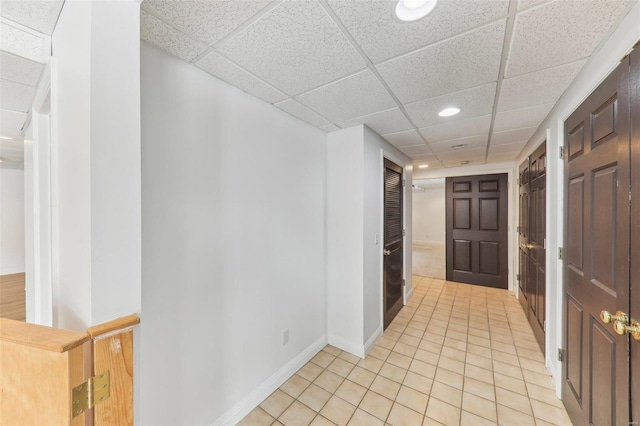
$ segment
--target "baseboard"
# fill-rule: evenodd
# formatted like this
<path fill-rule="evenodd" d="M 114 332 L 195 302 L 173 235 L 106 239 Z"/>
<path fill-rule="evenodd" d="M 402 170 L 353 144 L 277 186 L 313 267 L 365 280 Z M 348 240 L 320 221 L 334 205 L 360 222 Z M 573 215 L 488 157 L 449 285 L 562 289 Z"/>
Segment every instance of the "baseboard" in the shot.
<path fill-rule="evenodd" d="M 365 356 L 366 356 L 377 342 L 382 336 L 383 335 L 383 331 L 382 324 L 373 334 L 367 341 L 365 344 L 364 349 Z"/>
<path fill-rule="evenodd" d="M 555 386 L 555 391 L 556 395 L 560 400 L 561 396 L 561 379 L 558 375 L 559 373 L 556 369 L 556 367 L 551 360 L 552 359 L 546 358 L 545 361 L 545 365 L 547 369 L 551 375 Z"/>
<path fill-rule="evenodd" d="M 413 240 L 411 245 L 418 246 L 438 245 L 445 245 L 445 243 L 443 242 L 438 241 L 418 240 Z"/>
<path fill-rule="evenodd" d="M 233 406 L 212 424 L 212 426 L 220 426 L 233 425 L 239 422 L 265 399 L 284 383 L 312 358 L 326 346 L 327 342 L 327 336 L 325 335 L 318 339 L 292 360 L 284 366 L 277 372 L 260 385 L 245 398 Z"/>
<path fill-rule="evenodd" d="M 414 287 L 412 286 L 409 291 L 405 293 L 404 303 L 406 304 L 409 300 L 410 299 L 414 292 Z M 405 288 L 406 290 L 406 287 Z"/>
<path fill-rule="evenodd" d="M 365 358 L 365 350 L 364 345 L 358 345 L 351 342 L 341 337 L 335 335 L 329 334 L 328 337 L 328 343 L 333 346 L 337 348 L 352 354 L 361 358 Z"/>

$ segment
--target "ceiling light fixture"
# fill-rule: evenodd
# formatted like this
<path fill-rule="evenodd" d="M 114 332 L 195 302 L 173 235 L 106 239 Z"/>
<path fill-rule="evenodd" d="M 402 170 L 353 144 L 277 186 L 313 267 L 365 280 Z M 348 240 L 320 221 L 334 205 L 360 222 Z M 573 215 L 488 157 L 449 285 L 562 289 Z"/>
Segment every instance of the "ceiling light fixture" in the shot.
<path fill-rule="evenodd" d="M 448 107 L 450 108 L 446 108 L 439 112 L 438 115 L 442 117 L 447 117 L 452 116 L 457 114 L 461 111 L 460 108 L 454 107 Z"/>
<path fill-rule="evenodd" d="M 0 139 L 5 140 L 13 140 L 13 138 L 11 137 L 4 136 L 0 136 Z"/>
<path fill-rule="evenodd" d="M 466 146 L 466 144 L 459 144 L 451 146 L 452 149 L 457 149 L 462 148 Z"/>
<path fill-rule="evenodd" d="M 419 165 L 418 168 L 427 168 L 430 166 L 426 164 L 421 164 L 423 165 Z"/>
<path fill-rule="evenodd" d="M 396 7 L 395 12 L 398 19 L 408 22 L 419 20 L 429 14 L 434 8 L 436 6 L 437 0 L 399 0 Z"/>

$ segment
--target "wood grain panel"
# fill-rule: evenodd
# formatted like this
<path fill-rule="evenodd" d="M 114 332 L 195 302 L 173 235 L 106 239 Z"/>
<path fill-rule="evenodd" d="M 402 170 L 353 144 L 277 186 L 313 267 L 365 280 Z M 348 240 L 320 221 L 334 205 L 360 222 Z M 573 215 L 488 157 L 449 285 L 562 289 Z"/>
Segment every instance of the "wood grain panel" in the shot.
<path fill-rule="evenodd" d="M 499 242 L 480 241 L 478 244 L 479 250 L 479 267 L 480 273 L 492 275 L 500 275 L 500 246 Z"/>
<path fill-rule="evenodd" d="M 568 199 L 568 215 L 569 221 L 568 225 L 570 238 L 567 245 L 567 251 L 568 263 L 581 272 L 583 268 L 583 233 L 584 211 L 584 177 L 580 176 L 569 180 Z"/>
<path fill-rule="evenodd" d="M 584 123 L 580 123 L 580 124 L 568 133 L 569 159 L 571 160 L 583 153 L 584 149 Z"/>
<path fill-rule="evenodd" d="M 566 354 L 567 357 L 566 362 L 567 375 L 566 380 L 577 401 L 581 404 L 583 391 L 582 384 L 583 365 L 582 348 L 583 342 L 582 338 L 583 318 L 583 307 L 574 299 L 569 297 L 567 301 L 566 318 L 566 339 L 567 343 Z"/>
<path fill-rule="evenodd" d="M 25 321 L 26 317 L 25 300 L 25 273 L 13 274 L 0 276 L 0 317 L 21 321 Z"/>
<path fill-rule="evenodd" d="M 469 181 L 464 181 L 462 182 L 454 182 L 453 185 L 453 192 L 458 193 L 472 192 L 471 191 L 472 187 L 471 186 L 471 182 Z"/>
<path fill-rule="evenodd" d="M 616 425 L 615 405 L 616 365 L 616 345 L 615 338 L 601 325 L 597 319 L 591 317 L 590 344 L 590 350 L 592 359 L 597 361 L 591 363 L 590 379 L 592 388 L 597 392 L 597 397 L 591 399 L 592 424 L 596 425 Z"/>
<path fill-rule="evenodd" d="M 471 199 L 461 198 L 453 200 L 453 209 L 454 213 L 453 218 L 453 229 L 470 229 L 471 225 Z"/>
<path fill-rule="evenodd" d="M 455 270 L 460 271 L 470 272 L 472 270 L 471 261 L 471 241 L 467 240 L 454 240 L 453 243 L 454 247 L 453 250 L 454 262 L 453 262 Z"/>
<path fill-rule="evenodd" d="M 480 198 L 479 201 L 480 230 L 493 231 L 498 231 L 499 229 L 500 218 L 499 205 L 499 198 Z"/>
<path fill-rule="evenodd" d="M 494 192 L 499 191 L 499 181 L 497 180 L 480 180 L 479 183 L 479 191 L 482 192 Z"/>
<path fill-rule="evenodd" d="M 602 105 L 602 106 L 592 113 L 591 117 L 592 123 L 591 127 L 593 132 L 592 139 L 594 146 L 600 143 L 606 142 L 607 138 L 615 136 L 616 130 L 616 120 L 617 100 L 617 96 L 614 96 Z"/>

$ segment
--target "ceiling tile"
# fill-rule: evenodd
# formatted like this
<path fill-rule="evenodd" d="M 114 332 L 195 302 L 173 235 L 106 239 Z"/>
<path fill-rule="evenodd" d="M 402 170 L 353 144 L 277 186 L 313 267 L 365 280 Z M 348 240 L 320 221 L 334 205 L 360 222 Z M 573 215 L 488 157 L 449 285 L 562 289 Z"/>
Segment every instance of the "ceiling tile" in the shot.
<path fill-rule="evenodd" d="M 504 154 L 514 154 L 516 155 L 520 153 L 525 145 L 526 145 L 526 141 L 522 142 L 514 143 L 511 144 L 495 145 L 492 144 L 489 149 L 489 154 L 493 155 Z"/>
<path fill-rule="evenodd" d="M 286 93 L 293 95 L 308 91 L 365 68 L 365 62 L 319 3 L 315 1 L 294 1 L 283 3 L 221 44 L 218 50 L 232 60 Z"/>
<path fill-rule="evenodd" d="M 38 83 L 41 75 L 44 68 L 44 64 L 19 56 L 0 51 L 0 76 L 4 79 L 32 86 L 36 86 Z"/>
<path fill-rule="evenodd" d="M 320 129 L 326 132 L 330 132 L 338 130 L 340 130 L 340 127 L 336 126 L 336 125 L 332 123 L 324 126 L 321 126 Z"/>
<path fill-rule="evenodd" d="M 387 134 L 383 136 L 387 141 L 398 148 L 403 147 L 424 145 L 424 141 L 416 130 L 409 130 L 409 131 Z"/>
<path fill-rule="evenodd" d="M 508 8 L 508 0 L 487 0 L 479 1 L 457 0 L 440 1 L 427 17 L 413 22 L 401 22 L 395 16 L 395 7 L 398 0 L 373 0 L 365 1 L 343 0 L 328 0 L 330 6 L 372 62 L 376 63 L 434 43 L 506 15 Z"/>
<path fill-rule="evenodd" d="M 522 10 L 531 6 L 545 0 L 519 0 L 518 5 L 518 10 Z"/>
<path fill-rule="evenodd" d="M 450 124 L 460 122 L 466 119 L 481 116 L 492 113 L 496 87 L 495 83 L 489 84 L 434 98 L 405 105 L 406 111 L 416 125 L 421 128 L 431 126 L 438 124 Z M 461 108 L 461 112 L 455 116 L 451 117 L 441 117 L 437 115 L 443 108 L 454 106 Z"/>
<path fill-rule="evenodd" d="M 516 77 L 506 79 L 502 82 L 500 97 L 498 103 L 498 111 L 507 111 L 526 107 L 539 105 L 556 102 L 568 87 L 583 66 L 586 61 L 579 61 L 577 62 Z"/>
<path fill-rule="evenodd" d="M 495 146 L 500 145 L 516 143 L 516 142 L 520 143 L 521 142 L 526 143 L 529 139 L 534 133 L 537 127 L 518 129 L 500 132 L 494 132 L 491 139 L 491 146 Z"/>
<path fill-rule="evenodd" d="M 28 114 L 22 112 L 12 111 L 4 109 L 0 109 L 0 135 L 8 137 L 19 137 L 21 133 L 21 129 L 25 122 Z"/>
<path fill-rule="evenodd" d="M 3 96 L 0 96 L 0 108 L 22 112 L 28 112 L 31 106 L 35 93 L 35 87 L 25 85 L 5 80 L 0 80 L 0 92 Z"/>
<path fill-rule="evenodd" d="M 485 163 L 484 159 L 478 159 L 474 160 L 464 160 L 469 162 L 463 165 L 459 160 L 442 160 L 442 162 L 446 168 L 465 167 L 476 165 L 480 165 L 485 164 Z"/>
<path fill-rule="evenodd" d="M 480 148 L 462 149 L 456 150 L 452 150 L 445 152 L 441 152 L 437 154 L 439 159 L 444 162 L 458 161 L 458 163 L 461 161 L 484 161 L 485 156 L 486 152 L 486 147 Z"/>
<path fill-rule="evenodd" d="M 286 99 L 287 95 L 272 87 L 231 62 L 217 53 L 213 51 L 195 63 L 195 65 L 218 78 L 251 94 L 269 103 L 274 103 Z"/>
<path fill-rule="evenodd" d="M 50 52 L 46 48 L 45 37 L 28 31 L 6 21 L 0 21 L 0 49 L 12 52 L 22 56 L 40 57 L 44 58 L 50 56 Z"/>
<path fill-rule="evenodd" d="M 272 0 L 245 0 L 241 1 L 233 0 L 199 0 L 178 1 L 172 0 L 145 0 L 141 6 L 143 10 L 154 15 L 183 32 L 210 45 L 214 44 L 269 4 Z"/>
<path fill-rule="evenodd" d="M 562 0 L 544 4 L 518 14 L 514 26 L 514 32 L 505 75 L 511 77 L 544 69 L 576 61 L 590 56 L 621 15 L 633 1 L 631 0 Z"/>
<path fill-rule="evenodd" d="M 149 42 L 172 54 L 177 56 L 187 61 L 192 61 L 210 48 L 207 45 L 195 39 L 180 32 L 153 16 L 141 10 L 141 39 Z"/>
<path fill-rule="evenodd" d="M 65 0 L 41 0 L 35 1 L 13 0 L 2 0 L 2 4 L 0 8 L 0 16 L 7 19 L 18 23 L 24 26 L 48 35 L 52 35 L 54 29 L 59 15 Z"/>
<path fill-rule="evenodd" d="M 378 112 L 339 123 L 340 126 L 344 128 L 360 124 L 365 124 L 377 133 L 383 135 L 390 133 L 394 133 L 412 129 L 413 127 L 402 111 L 398 108 L 393 108 L 388 110 Z"/>
<path fill-rule="evenodd" d="M 368 69 L 297 97 L 298 101 L 326 116 L 330 121 L 338 123 L 393 107 L 396 103 L 372 71 Z"/>
<path fill-rule="evenodd" d="M 490 154 L 487 158 L 487 163 L 497 163 L 512 162 L 516 159 L 518 154 L 510 153 L 512 154 Z"/>
<path fill-rule="evenodd" d="M 325 126 L 331 124 L 330 122 L 312 110 L 308 108 L 304 105 L 292 99 L 287 99 L 287 100 L 277 103 L 274 105 L 286 112 L 306 122 L 315 126 L 320 127 Z"/>
<path fill-rule="evenodd" d="M 427 99 L 491 82 L 497 80 L 500 64 L 505 26 L 505 21 L 503 20 L 474 31 L 419 50 L 381 64 L 377 68 L 396 96 L 404 103 Z"/>
<path fill-rule="evenodd" d="M 398 147 L 398 149 L 405 154 L 412 158 L 421 157 L 432 157 L 433 153 L 427 145 L 421 144 L 422 145 Z"/>
<path fill-rule="evenodd" d="M 488 140 L 488 133 L 483 135 L 479 135 L 443 141 L 437 142 L 429 142 L 429 145 L 433 151 L 440 155 L 441 152 L 456 151 L 468 151 L 469 149 L 480 148 L 486 148 Z M 451 148 L 456 145 L 465 145 L 465 147 L 459 148 Z"/>
<path fill-rule="evenodd" d="M 495 133 L 506 130 L 533 127 L 537 127 L 542 122 L 554 105 L 554 103 L 550 103 L 524 108 L 515 110 L 499 112 L 496 116 L 493 129 Z"/>
<path fill-rule="evenodd" d="M 449 122 L 433 126 L 420 128 L 419 130 L 427 140 L 430 143 L 459 138 L 469 135 L 488 134 L 489 132 L 491 121 L 491 114 L 468 119 Z"/>

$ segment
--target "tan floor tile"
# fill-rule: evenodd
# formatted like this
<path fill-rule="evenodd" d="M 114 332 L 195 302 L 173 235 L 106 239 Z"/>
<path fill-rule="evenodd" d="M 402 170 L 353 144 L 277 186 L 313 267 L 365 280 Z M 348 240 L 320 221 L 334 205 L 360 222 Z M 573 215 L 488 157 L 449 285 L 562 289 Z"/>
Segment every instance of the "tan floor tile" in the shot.
<path fill-rule="evenodd" d="M 273 417 L 259 407 L 258 407 L 253 410 L 239 422 L 237 426 L 268 426 L 272 424 L 275 420 Z"/>
<path fill-rule="evenodd" d="M 426 409 L 429 397 L 427 394 L 417 391 L 407 386 L 402 386 L 396 398 L 396 402 L 397 402 L 419 413 L 424 414 Z"/>
<path fill-rule="evenodd" d="M 535 417 L 543 420 L 550 423 L 560 426 L 566 425 L 570 425 L 571 421 L 566 411 L 557 407 L 534 400 L 531 400 L 532 409 Z"/>
<path fill-rule="evenodd" d="M 515 346 L 502 343 L 498 342 L 494 342 L 491 346 L 492 349 L 514 355 L 517 354 L 516 351 Z"/>
<path fill-rule="evenodd" d="M 424 330 L 422 330 L 415 328 L 411 327 L 410 323 L 407 329 L 406 328 L 404 334 L 407 334 L 416 338 L 421 339 L 424 333 Z M 413 317 L 415 318 L 420 316 L 418 315 L 417 315 Z"/>
<path fill-rule="evenodd" d="M 469 327 L 468 334 L 471 336 L 479 337 L 482 338 L 489 339 L 490 335 L 489 331 L 476 329 L 472 327 Z"/>
<path fill-rule="evenodd" d="M 529 399 L 534 399 L 560 408 L 564 407 L 561 400 L 557 397 L 554 390 L 553 390 L 529 383 L 526 383 L 526 387 L 528 392 Z"/>
<path fill-rule="evenodd" d="M 465 333 L 449 329 L 448 330 L 446 334 L 446 337 L 464 342 L 466 342 L 468 337 L 469 336 Z"/>
<path fill-rule="evenodd" d="M 314 382 L 318 386 L 332 393 L 338 388 L 344 379 L 331 371 L 325 370 L 318 377 Z"/>
<path fill-rule="evenodd" d="M 382 420 L 386 420 L 389 413 L 393 404 L 393 401 L 383 396 L 372 391 L 368 391 L 365 395 L 359 406 L 359 408 L 369 413 Z"/>
<path fill-rule="evenodd" d="M 463 410 L 462 409 L 461 416 L 460 426 L 493 426 L 497 425 L 497 423 Z"/>
<path fill-rule="evenodd" d="M 408 369 L 411 363 L 412 359 L 412 358 L 402 354 L 395 352 L 391 352 L 386 361 L 386 362 L 405 369 Z"/>
<path fill-rule="evenodd" d="M 529 416 L 533 416 L 530 400 L 527 396 L 523 395 L 498 387 L 496 390 L 496 397 L 498 403 L 510 408 L 521 412 Z"/>
<path fill-rule="evenodd" d="M 534 384 L 543 387 L 550 389 L 554 389 L 555 387 L 552 378 L 547 374 L 543 374 L 537 373 L 533 371 L 528 370 L 524 370 L 523 374 L 525 382 Z"/>
<path fill-rule="evenodd" d="M 463 380 L 464 376 L 461 374 L 455 373 L 445 369 L 438 368 L 436 372 L 435 381 L 441 382 L 456 388 L 462 390 L 463 386 Z"/>
<path fill-rule="evenodd" d="M 424 337 L 419 346 L 419 349 L 422 349 L 433 353 L 438 355 L 441 353 L 442 347 L 442 343 L 438 343 L 426 340 L 425 341 Z"/>
<path fill-rule="evenodd" d="M 495 385 L 504 389 L 510 390 L 523 395 L 527 395 L 527 391 L 524 381 L 512 378 L 498 373 L 494 373 Z"/>
<path fill-rule="evenodd" d="M 385 422 L 381 420 L 370 414 L 365 411 L 358 408 L 354 413 L 349 422 L 347 426 L 383 426 Z"/>
<path fill-rule="evenodd" d="M 430 332 L 429 328 L 428 327 L 425 333 L 421 342 L 427 341 L 441 345 L 443 344 L 445 339 L 444 335 L 439 335 L 434 333 L 438 333 L 440 329 Z"/>
<path fill-rule="evenodd" d="M 273 417 L 277 418 L 290 406 L 294 399 L 285 393 L 278 389 L 274 392 L 266 399 L 260 404 L 260 408 L 261 408 Z"/>
<path fill-rule="evenodd" d="M 535 420 L 536 426 L 559 426 L 552 423 L 547 422 L 541 419 L 536 418 Z"/>
<path fill-rule="evenodd" d="M 522 371 L 520 367 L 505 363 L 499 361 L 493 360 L 493 370 L 505 375 L 518 379 L 523 379 Z"/>
<path fill-rule="evenodd" d="M 298 397 L 298 400 L 303 403 L 317 412 L 319 412 L 332 395 L 331 393 L 313 384 Z"/>
<path fill-rule="evenodd" d="M 504 352 L 498 351 L 492 351 L 492 355 L 493 359 L 504 363 L 516 366 L 520 366 L 519 359 L 518 359 L 517 355 L 508 354 Z"/>
<path fill-rule="evenodd" d="M 492 358 L 488 358 L 478 355 L 467 353 L 466 359 L 465 361 L 467 365 L 474 365 L 474 366 L 490 370 L 493 368 Z"/>
<path fill-rule="evenodd" d="M 393 347 L 393 352 L 396 352 L 406 356 L 413 357 L 417 349 L 417 345 L 416 347 L 408 345 L 404 343 L 399 342 Z"/>
<path fill-rule="evenodd" d="M 398 383 L 402 383 L 406 375 L 407 371 L 406 369 L 401 368 L 389 363 L 385 363 L 382 367 L 378 374 L 381 376 L 385 377 Z"/>
<path fill-rule="evenodd" d="M 440 382 L 434 382 L 431 391 L 430 396 L 438 399 L 454 406 L 460 408 L 462 403 L 462 398 L 463 392 L 459 389 Z"/>
<path fill-rule="evenodd" d="M 364 387 L 368 388 L 374 380 L 376 376 L 375 374 L 367 370 L 360 367 L 356 366 L 346 378 Z"/>
<path fill-rule="evenodd" d="M 394 331 L 390 329 L 388 329 L 384 331 L 383 338 L 385 338 L 395 342 L 400 338 L 402 333 L 400 332 Z"/>
<path fill-rule="evenodd" d="M 544 362 L 544 358 L 540 350 L 538 349 L 533 350 L 529 349 L 522 348 L 518 348 L 517 351 L 517 355 L 521 358 L 525 358 L 540 362 Z"/>
<path fill-rule="evenodd" d="M 346 377 L 354 369 L 354 365 L 342 359 L 337 358 L 332 361 L 326 369 L 333 372 L 342 377 Z"/>
<path fill-rule="evenodd" d="M 405 344 L 409 346 L 415 347 L 417 348 L 420 342 L 420 339 L 418 338 L 405 333 L 406 334 L 403 334 L 398 341 L 398 343 L 400 343 Z"/>
<path fill-rule="evenodd" d="M 371 385 L 369 389 L 392 400 L 394 400 L 398 392 L 401 385 L 389 379 L 385 378 L 381 376 L 377 376 Z"/>
<path fill-rule="evenodd" d="M 311 382 L 307 380 L 296 374 L 295 374 L 279 388 L 286 393 L 294 398 L 296 398 L 309 386 Z"/>
<path fill-rule="evenodd" d="M 419 374 L 432 379 L 435 375 L 437 368 L 434 366 L 425 362 L 414 359 L 409 367 L 409 371 Z"/>
<path fill-rule="evenodd" d="M 495 389 L 496 389 L 493 385 L 468 377 L 464 377 L 464 391 L 495 402 Z"/>
<path fill-rule="evenodd" d="M 344 351 L 337 357 L 351 363 L 355 365 L 356 364 L 361 360 L 361 358 L 357 356 Z"/>
<path fill-rule="evenodd" d="M 532 371 L 542 374 L 549 374 L 549 373 L 544 363 L 535 361 L 525 358 L 520 359 L 521 368 Z"/>
<path fill-rule="evenodd" d="M 443 355 L 440 358 L 438 365 L 439 368 L 444 368 L 451 371 L 459 373 L 465 371 L 465 363 L 460 361 L 455 360 L 447 357 Z M 444 353 L 444 348 L 443 351 Z"/>
<path fill-rule="evenodd" d="M 441 354 L 442 357 L 450 358 L 450 359 L 458 361 L 465 362 L 466 355 L 466 351 L 462 351 L 449 347 L 443 347 Z"/>
<path fill-rule="evenodd" d="M 309 381 L 313 381 L 322 373 L 323 369 L 315 364 L 310 362 L 304 365 L 296 374 L 300 376 Z"/>
<path fill-rule="evenodd" d="M 378 342 L 377 345 L 390 350 L 395 346 L 396 342 L 397 341 L 386 337 L 382 337 Z"/>
<path fill-rule="evenodd" d="M 326 352 L 322 351 L 321 351 L 311 359 L 311 363 L 312 362 L 319 366 L 323 368 L 326 368 L 336 357 Z"/>
<path fill-rule="evenodd" d="M 467 365 L 464 372 L 465 376 L 487 383 L 492 384 L 494 383 L 493 371 L 471 365 Z"/>
<path fill-rule="evenodd" d="M 374 373 L 378 373 L 384 362 L 376 358 L 370 356 L 362 360 L 357 364 L 358 366 L 366 369 Z"/>
<path fill-rule="evenodd" d="M 358 406 L 366 392 L 367 392 L 367 388 L 359 385 L 349 380 L 345 380 L 337 390 L 335 395 L 341 398 L 355 406 Z"/>
<path fill-rule="evenodd" d="M 275 421 L 270 425 L 273 426 L 285 426 L 282 423 L 276 420 L 277 421 Z"/>
<path fill-rule="evenodd" d="M 326 404 L 320 412 L 321 415 L 339 426 L 345 426 L 348 422 L 355 411 L 356 407 L 337 397 L 333 396 Z"/>
<path fill-rule="evenodd" d="M 467 351 L 467 343 L 456 339 L 454 339 L 447 337 L 444 341 L 443 345 L 463 351 Z"/>
<path fill-rule="evenodd" d="M 479 346 L 472 344 L 468 344 L 467 350 L 467 354 L 473 354 L 485 357 L 486 358 L 492 358 L 492 353 L 491 349 Z"/>
<path fill-rule="evenodd" d="M 458 408 L 434 398 L 430 398 L 427 409 L 426 416 L 443 424 L 449 426 L 458 426 L 460 422 L 461 410 Z"/>
<path fill-rule="evenodd" d="M 332 355 L 334 356 L 338 356 L 340 355 L 342 351 L 339 349 L 331 345 L 326 345 L 324 349 L 323 347 L 323 351 L 327 352 Z"/>
<path fill-rule="evenodd" d="M 387 420 L 387 423 L 393 426 L 411 426 L 423 424 L 422 423 L 424 417 L 423 415 L 404 406 L 397 403 L 393 405 L 393 406 Z"/>
<path fill-rule="evenodd" d="M 521 412 L 507 407 L 500 404 L 499 403 L 497 407 L 498 413 L 498 418 L 500 426 L 536 426 L 536 423 L 533 417 L 525 414 Z"/>
<path fill-rule="evenodd" d="M 437 366 L 440 356 L 440 355 L 421 349 L 418 349 L 414 355 L 414 359 L 415 359 Z M 455 349 L 448 348 L 447 349 L 453 350 Z"/>
<path fill-rule="evenodd" d="M 335 424 L 320 415 L 317 415 L 311 423 L 310 426 L 335 426 Z"/>
<path fill-rule="evenodd" d="M 371 350 L 368 355 L 381 360 L 385 361 L 391 352 L 391 350 L 375 345 Z"/>
<path fill-rule="evenodd" d="M 479 416 L 488 420 L 495 422 L 497 421 L 497 417 L 496 406 L 494 402 L 479 397 L 470 393 L 465 392 L 463 395 L 462 408 L 463 410 Z"/>
<path fill-rule="evenodd" d="M 431 389 L 433 381 L 426 377 L 413 372 L 409 371 L 406 376 L 403 385 L 410 387 L 420 392 L 424 393 L 428 395 Z"/>
<path fill-rule="evenodd" d="M 296 401 L 277 419 L 285 426 L 308 426 L 315 417 L 317 413 L 298 401 Z"/>

